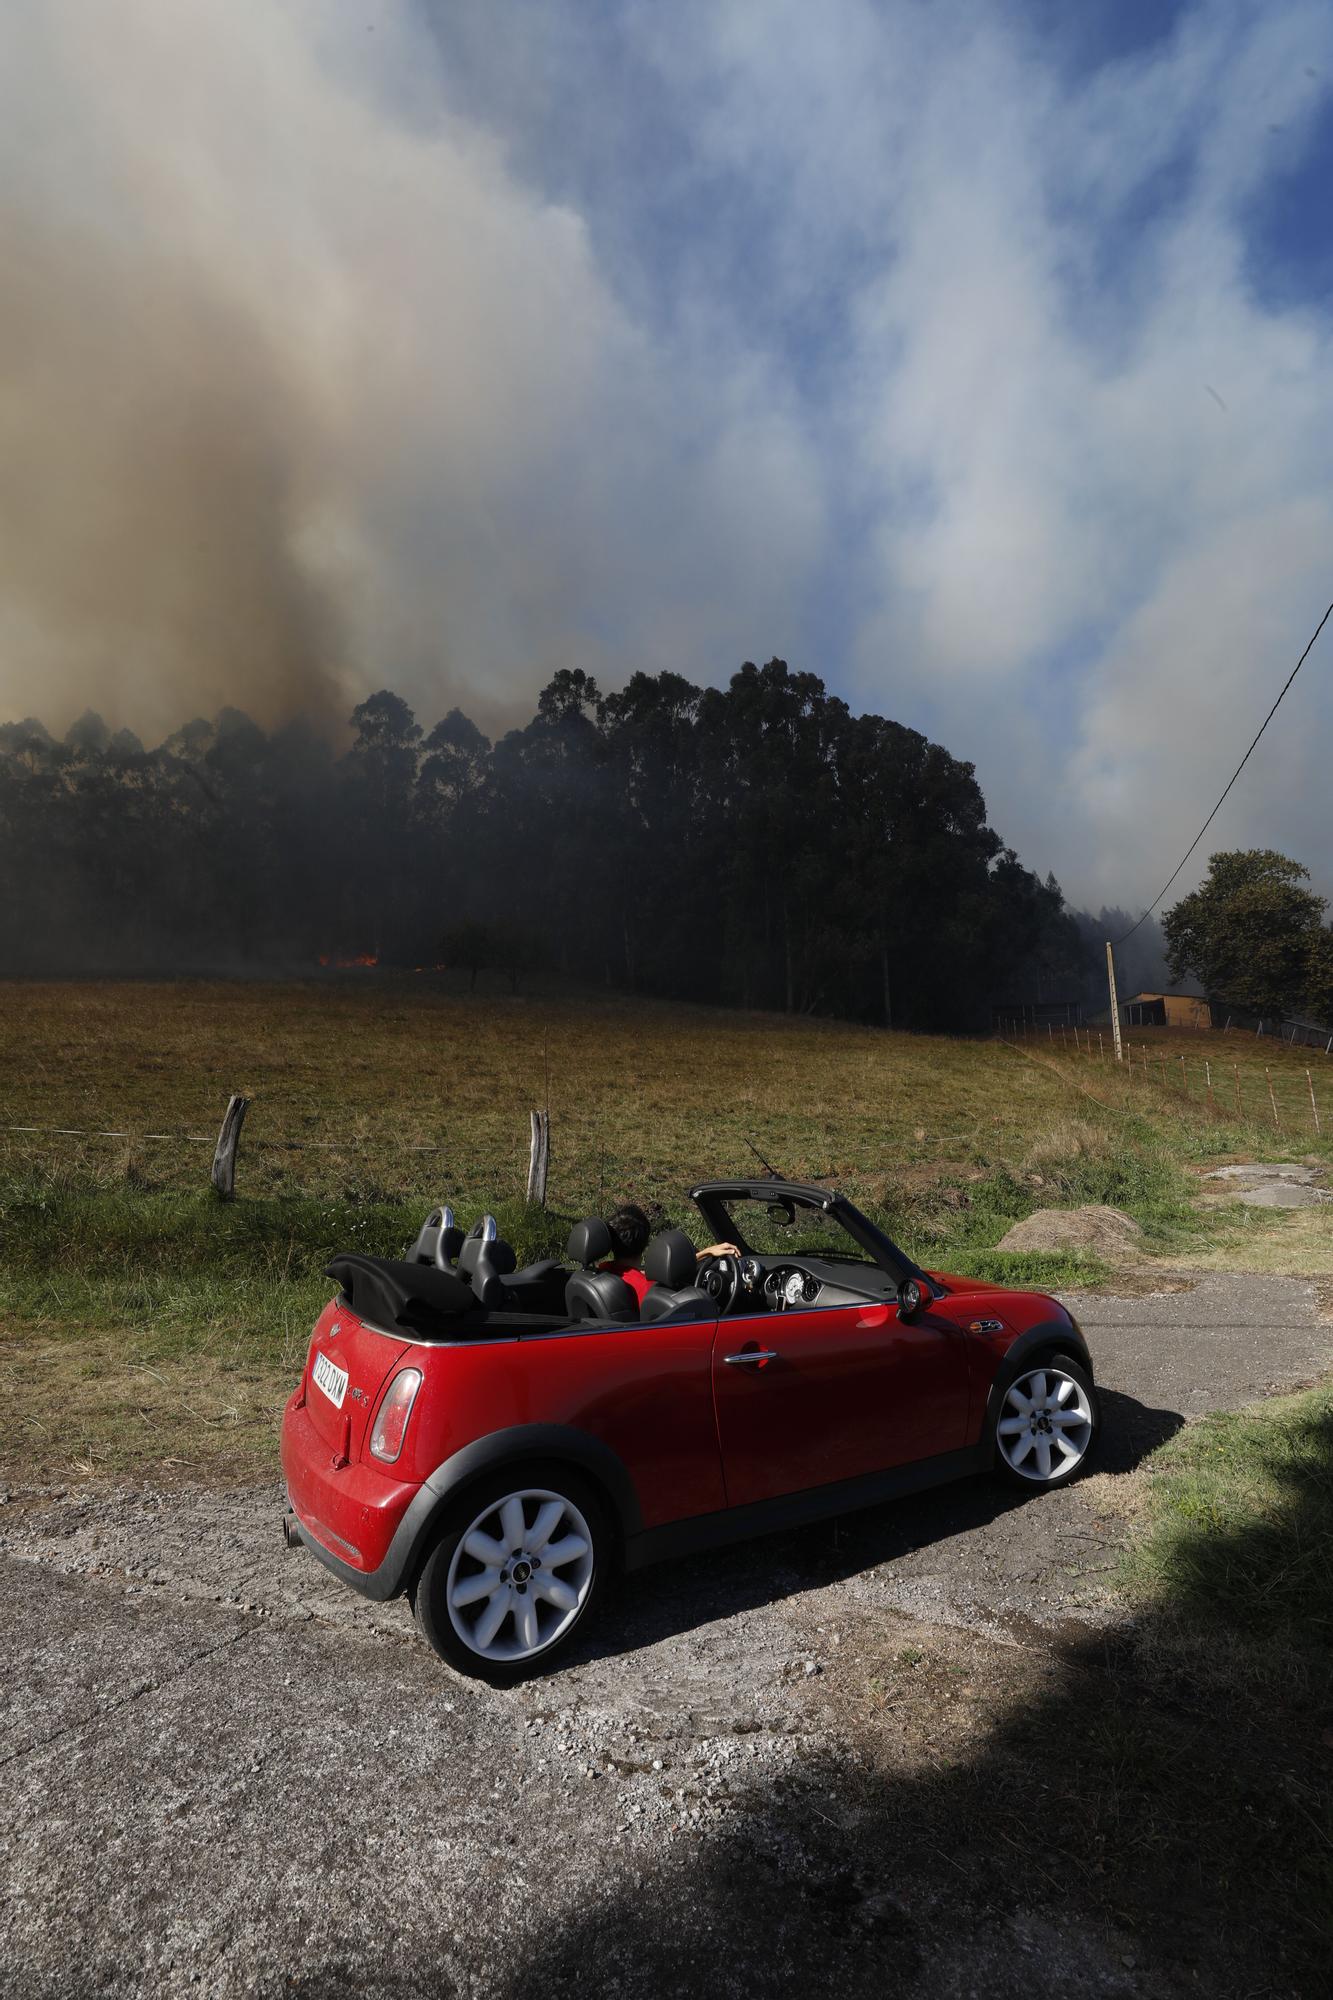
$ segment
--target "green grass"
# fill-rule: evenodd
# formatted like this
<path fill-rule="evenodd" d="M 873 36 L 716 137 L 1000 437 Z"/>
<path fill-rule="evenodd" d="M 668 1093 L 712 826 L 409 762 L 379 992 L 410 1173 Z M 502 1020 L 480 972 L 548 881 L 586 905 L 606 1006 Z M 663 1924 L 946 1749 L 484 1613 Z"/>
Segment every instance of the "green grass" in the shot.
<path fill-rule="evenodd" d="M 1123 1582 L 1140 1601 L 1169 1606 L 1193 1625 L 1204 1624 L 1288 1665 L 1293 1656 L 1318 1655 L 1326 1664 L 1333 1635 L 1333 1386 L 1325 1386 L 1235 1412 L 1214 1414 L 1187 1428 L 1154 1455 L 1148 1473 L 1147 1527 L 1124 1559 Z"/>
<path fill-rule="evenodd" d="M 1086 1288 L 1104 1283 L 1110 1274 L 1109 1268 L 1100 1258 L 1068 1252 L 965 1250 L 951 1253 L 937 1262 L 954 1274 L 1013 1287 L 1051 1292 Z"/>

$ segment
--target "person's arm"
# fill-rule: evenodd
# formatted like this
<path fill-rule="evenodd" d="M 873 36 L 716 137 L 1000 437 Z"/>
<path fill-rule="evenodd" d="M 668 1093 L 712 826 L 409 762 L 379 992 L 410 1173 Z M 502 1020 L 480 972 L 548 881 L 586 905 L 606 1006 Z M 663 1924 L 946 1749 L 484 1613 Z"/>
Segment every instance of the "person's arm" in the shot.
<path fill-rule="evenodd" d="M 740 1254 L 738 1246 L 730 1242 L 721 1242 L 697 1251 L 697 1260 L 702 1261 L 708 1257 L 729 1255 L 736 1256 Z"/>

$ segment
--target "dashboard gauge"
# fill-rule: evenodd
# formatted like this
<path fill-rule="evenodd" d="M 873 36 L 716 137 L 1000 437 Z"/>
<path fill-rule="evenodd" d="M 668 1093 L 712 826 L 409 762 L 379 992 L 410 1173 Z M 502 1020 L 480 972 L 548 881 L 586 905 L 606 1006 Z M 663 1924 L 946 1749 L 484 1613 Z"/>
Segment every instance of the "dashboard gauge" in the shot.
<path fill-rule="evenodd" d="M 795 1306 L 802 1302 L 806 1280 L 801 1272 L 793 1270 L 787 1274 L 782 1289 L 787 1306 Z"/>
<path fill-rule="evenodd" d="M 740 1269 L 743 1282 L 748 1289 L 753 1290 L 758 1288 L 761 1280 L 761 1268 L 757 1260 L 752 1257 L 744 1257 L 741 1262 Z"/>

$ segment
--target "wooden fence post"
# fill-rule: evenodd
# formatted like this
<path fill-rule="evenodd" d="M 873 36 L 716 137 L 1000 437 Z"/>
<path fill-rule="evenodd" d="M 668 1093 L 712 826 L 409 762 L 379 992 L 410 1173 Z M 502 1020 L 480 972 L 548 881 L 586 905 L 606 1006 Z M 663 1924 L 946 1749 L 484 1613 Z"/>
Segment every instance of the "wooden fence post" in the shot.
<path fill-rule="evenodd" d="M 243 1095 L 233 1094 L 230 1098 L 221 1126 L 211 1168 L 211 1182 L 221 1200 L 228 1201 L 234 1199 L 236 1156 L 241 1130 L 250 1100 Z"/>
<path fill-rule="evenodd" d="M 1306 1068 L 1306 1072 L 1315 1130 L 1317 1136 L 1321 1136 L 1321 1127 L 1319 1113 L 1310 1069 Z"/>
<path fill-rule="evenodd" d="M 1270 1069 L 1266 1067 L 1265 1072 L 1275 1128 L 1281 1131 L 1277 1105 L 1274 1093 Z"/>
<path fill-rule="evenodd" d="M 545 1208 L 549 1165 L 549 1112 L 533 1110 L 530 1114 L 531 1131 L 529 1172 L 527 1186 L 527 1202 Z"/>
<path fill-rule="evenodd" d="M 1244 1119 L 1240 1067 L 1238 1063 L 1233 1063 L 1235 1079 L 1235 1091 L 1237 1115 Z"/>

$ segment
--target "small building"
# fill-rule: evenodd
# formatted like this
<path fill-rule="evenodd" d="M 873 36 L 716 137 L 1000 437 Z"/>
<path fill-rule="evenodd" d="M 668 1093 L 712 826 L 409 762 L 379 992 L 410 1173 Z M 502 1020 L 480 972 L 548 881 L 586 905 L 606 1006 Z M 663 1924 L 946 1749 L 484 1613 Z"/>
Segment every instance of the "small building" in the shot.
<path fill-rule="evenodd" d="M 1124 1004 L 1125 1026 L 1132 1028 L 1159 1027 L 1209 1029 L 1214 1025 L 1211 1003 L 1203 996 L 1176 991 L 1167 993 L 1141 992 Z"/>

